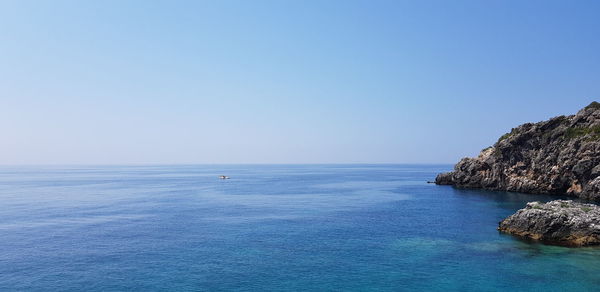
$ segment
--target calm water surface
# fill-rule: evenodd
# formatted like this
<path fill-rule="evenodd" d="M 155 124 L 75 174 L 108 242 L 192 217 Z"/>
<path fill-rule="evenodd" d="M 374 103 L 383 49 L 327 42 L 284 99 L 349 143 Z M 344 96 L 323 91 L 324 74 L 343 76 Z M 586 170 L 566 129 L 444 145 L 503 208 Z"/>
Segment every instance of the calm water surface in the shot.
<path fill-rule="evenodd" d="M 64 167 L 40 167 L 0 168 L 0 291 L 132 291 L 394 291 L 405 290 L 470 291 L 515 290 L 566 291 L 597 290 L 600 285 L 600 249 L 555 247 L 523 242 L 496 232 L 498 222 L 532 200 L 548 201 L 554 198 L 546 196 L 456 189 L 424 183 L 452 166 L 364 165 L 272 165 L 244 166 Z M 230 175 L 231 180 L 218 180 L 220 174 Z"/>

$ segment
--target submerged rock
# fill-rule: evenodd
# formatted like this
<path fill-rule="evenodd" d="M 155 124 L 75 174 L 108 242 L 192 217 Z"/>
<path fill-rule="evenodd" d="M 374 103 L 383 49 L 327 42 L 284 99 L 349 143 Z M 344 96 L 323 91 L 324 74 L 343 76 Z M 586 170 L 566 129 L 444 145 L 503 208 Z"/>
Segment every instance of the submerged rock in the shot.
<path fill-rule="evenodd" d="M 600 245 L 600 207 L 592 204 L 577 203 L 570 200 L 556 200 L 544 204 L 539 202 L 533 202 L 527 203 L 526 207 L 517 211 L 517 212 L 500 222 L 498 230 L 524 238 L 528 239 L 537 240 L 545 243 L 566 246 L 575 246 Z"/>
<path fill-rule="evenodd" d="M 491 147 L 483 149 L 477 158 L 464 158 L 457 164 L 452 172 L 439 174 L 436 179 L 436 183 L 442 185 L 453 185 L 458 187 L 549 194 L 564 194 L 587 199 L 600 200 L 600 103 L 593 102 L 575 115 L 556 117 L 543 122 L 523 124 L 504 135 Z"/>

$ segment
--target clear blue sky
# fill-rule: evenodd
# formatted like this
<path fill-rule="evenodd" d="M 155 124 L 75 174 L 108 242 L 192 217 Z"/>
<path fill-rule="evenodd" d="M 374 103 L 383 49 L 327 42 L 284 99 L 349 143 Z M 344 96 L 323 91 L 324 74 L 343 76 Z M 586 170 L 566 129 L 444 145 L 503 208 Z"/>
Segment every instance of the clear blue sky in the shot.
<path fill-rule="evenodd" d="M 249 163 L 452 163 L 465 156 L 472 156 L 518 124 L 575 112 L 600 96 L 600 1 L 244 1 L 33 1 L 0 1 L 0 164 Z"/>

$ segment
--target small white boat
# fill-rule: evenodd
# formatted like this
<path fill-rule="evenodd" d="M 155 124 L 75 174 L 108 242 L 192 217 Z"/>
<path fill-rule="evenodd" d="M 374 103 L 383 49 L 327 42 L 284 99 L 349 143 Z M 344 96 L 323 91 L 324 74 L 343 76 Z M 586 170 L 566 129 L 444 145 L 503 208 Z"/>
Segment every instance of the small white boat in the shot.
<path fill-rule="evenodd" d="M 218 177 L 221 179 L 230 179 L 228 176 L 222 175 Z"/>

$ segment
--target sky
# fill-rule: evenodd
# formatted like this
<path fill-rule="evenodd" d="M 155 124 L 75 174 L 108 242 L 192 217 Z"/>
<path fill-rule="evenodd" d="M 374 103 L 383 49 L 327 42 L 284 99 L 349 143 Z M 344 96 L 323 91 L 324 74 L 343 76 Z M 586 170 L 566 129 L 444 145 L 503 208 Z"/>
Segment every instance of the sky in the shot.
<path fill-rule="evenodd" d="M 515 126 L 577 111 L 600 96 L 600 1 L 410 1 L 348 0 L 141 1 L 126 0 L 92 1 L 0 0 L 0 165 L 71 164 L 191 164 L 238 163 L 454 163 L 464 156 L 473 156 Z"/>

